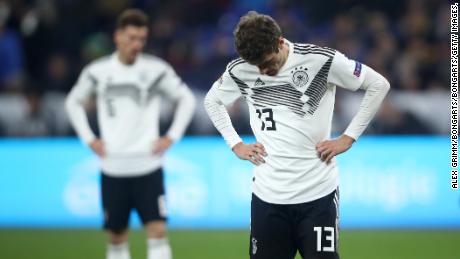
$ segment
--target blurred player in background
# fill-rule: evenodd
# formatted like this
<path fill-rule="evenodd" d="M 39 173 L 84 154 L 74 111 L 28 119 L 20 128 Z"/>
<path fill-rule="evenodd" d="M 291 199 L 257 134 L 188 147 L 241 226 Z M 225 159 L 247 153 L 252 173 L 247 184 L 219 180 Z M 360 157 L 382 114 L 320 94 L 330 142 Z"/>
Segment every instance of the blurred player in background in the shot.
<path fill-rule="evenodd" d="M 338 258 L 338 171 L 335 156 L 348 150 L 363 132 L 377 111 L 390 86 L 387 80 L 368 66 L 347 58 L 339 51 L 310 44 L 291 43 L 283 37 L 279 26 L 270 16 L 250 12 L 241 18 L 234 32 L 236 49 L 241 58 L 230 62 L 221 78 L 213 84 L 205 99 L 205 107 L 211 119 L 235 154 L 241 159 L 248 160 L 255 164 L 251 208 L 250 258 L 293 259 L 297 251 L 305 258 Z M 336 139 L 330 140 L 331 124 L 335 98 L 336 85 L 352 91 L 360 89 L 366 90 L 359 110 L 344 133 Z M 233 127 L 225 106 L 232 103 L 242 96 L 249 106 L 251 127 L 257 140 L 256 144 L 247 144 L 243 142 Z"/>
<path fill-rule="evenodd" d="M 139 10 L 131 9 L 123 12 L 118 18 L 114 39 L 117 50 L 111 55 L 96 60 L 85 67 L 82 71 L 80 77 L 67 98 L 66 107 L 72 123 L 78 135 L 101 159 L 102 174 L 101 187 L 104 216 L 104 228 L 108 231 L 109 243 L 107 253 L 107 259 L 129 259 L 130 255 L 127 243 L 129 216 L 132 209 L 136 209 L 144 225 L 148 238 L 148 259 L 171 259 L 171 251 L 166 235 L 166 219 L 165 194 L 161 161 L 162 154 L 176 141 L 181 138 L 192 117 L 195 105 L 195 100 L 191 92 L 169 64 L 159 58 L 141 53 L 148 37 L 148 17 Z M 160 101 L 162 96 L 178 102 L 177 107 L 172 124 L 165 136 L 159 137 L 159 121 Z M 98 121 L 102 136 L 98 139 L 89 127 L 84 106 L 92 94 L 97 95 Z"/>

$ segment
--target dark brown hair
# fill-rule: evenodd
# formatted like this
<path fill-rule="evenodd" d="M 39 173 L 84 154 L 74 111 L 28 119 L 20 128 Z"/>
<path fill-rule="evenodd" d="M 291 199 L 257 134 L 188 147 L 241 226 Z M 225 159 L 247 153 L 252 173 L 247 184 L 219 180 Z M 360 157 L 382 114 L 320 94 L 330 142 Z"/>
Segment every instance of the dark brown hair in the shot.
<path fill-rule="evenodd" d="M 240 20 L 234 31 L 235 43 L 235 47 L 237 52 L 243 59 L 252 64 L 260 64 L 265 56 L 274 52 L 278 52 L 279 45 L 279 41 L 278 41 L 282 34 L 279 26 L 273 18 L 267 15 L 260 14 L 254 11 L 251 11 L 240 18 Z"/>
<path fill-rule="evenodd" d="M 120 14 L 117 19 L 117 29 L 122 29 L 129 25 L 133 26 L 140 27 L 148 26 L 148 16 L 142 11 L 138 9 L 127 9 Z"/>

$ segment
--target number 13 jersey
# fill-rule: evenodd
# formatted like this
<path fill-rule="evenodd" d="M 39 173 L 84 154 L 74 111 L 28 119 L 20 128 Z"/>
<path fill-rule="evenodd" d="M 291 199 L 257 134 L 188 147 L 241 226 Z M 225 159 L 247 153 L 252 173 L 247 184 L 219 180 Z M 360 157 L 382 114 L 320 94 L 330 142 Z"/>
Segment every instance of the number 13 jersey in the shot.
<path fill-rule="evenodd" d="M 268 154 L 263 164 L 254 167 L 253 193 L 264 201 L 277 204 L 294 204 L 308 202 L 322 197 L 332 192 L 338 185 L 338 171 L 335 157 L 328 165 L 318 157 L 316 149 L 317 144 L 330 138 L 336 86 L 342 87 L 354 91 L 361 86 L 367 69 L 365 65 L 347 58 L 338 51 L 309 44 L 296 44 L 286 41 L 289 46 L 289 54 L 285 63 L 281 68 L 276 76 L 262 75 L 257 66 L 251 65 L 242 59 L 237 59 L 229 63 L 223 75 L 213 86 L 213 91 L 222 104 L 228 105 L 241 97 L 245 100 L 249 107 L 251 127 L 258 142 L 263 144 Z M 235 142 L 239 140 L 227 140 L 227 142 Z M 232 146 L 237 143 L 228 143 Z"/>

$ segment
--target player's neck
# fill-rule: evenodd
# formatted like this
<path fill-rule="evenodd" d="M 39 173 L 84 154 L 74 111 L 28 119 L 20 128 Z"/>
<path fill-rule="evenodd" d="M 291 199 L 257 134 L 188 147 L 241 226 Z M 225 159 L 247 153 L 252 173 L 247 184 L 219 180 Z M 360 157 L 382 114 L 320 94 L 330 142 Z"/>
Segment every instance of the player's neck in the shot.
<path fill-rule="evenodd" d="M 132 59 L 122 55 L 123 54 L 119 53 L 118 52 L 117 57 L 120 63 L 124 64 L 122 65 L 126 65 L 128 66 L 134 64 L 134 63 L 136 59 L 137 58 Z"/>

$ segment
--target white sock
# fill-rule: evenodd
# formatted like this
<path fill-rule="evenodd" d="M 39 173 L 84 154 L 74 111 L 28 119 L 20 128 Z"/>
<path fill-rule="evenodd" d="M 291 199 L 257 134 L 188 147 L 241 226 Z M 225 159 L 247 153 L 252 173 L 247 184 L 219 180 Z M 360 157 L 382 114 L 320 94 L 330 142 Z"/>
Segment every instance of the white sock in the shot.
<path fill-rule="evenodd" d="M 108 244 L 107 249 L 106 259 L 131 259 L 129 251 L 128 245 L 125 241 L 125 243 L 119 244 L 118 245 Z"/>
<path fill-rule="evenodd" d="M 162 238 L 158 239 L 154 238 L 147 239 L 148 254 L 147 258 L 150 259 L 172 259 L 172 254 L 170 246 L 167 238 Z"/>

